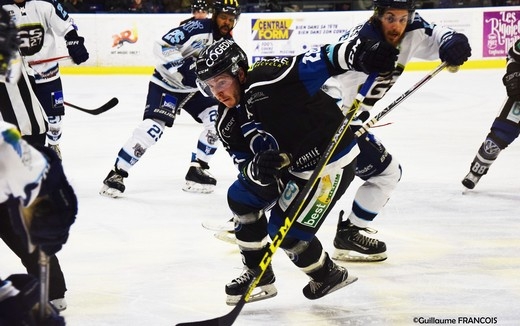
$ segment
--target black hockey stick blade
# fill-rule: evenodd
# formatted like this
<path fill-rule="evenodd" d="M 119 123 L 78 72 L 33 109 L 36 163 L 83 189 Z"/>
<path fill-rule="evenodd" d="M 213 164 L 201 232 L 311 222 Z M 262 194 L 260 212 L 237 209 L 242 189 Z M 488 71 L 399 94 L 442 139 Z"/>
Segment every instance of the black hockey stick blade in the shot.
<path fill-rule="evenodd" d="M 242 296 L 235 307 L 231 311 L 225 315 L 211 319 L 207 320 L 191 322 L 179 323 L 175 326 L 231 326 L 237 318 L 246 302 L 245 301 L 245 296 Z"/>
<path fill-rule="evenodd" d="M 65 101 L 64 104 L 80 111 L 94 115 L 98 115 L 109 110 L 114 107 L 119 103 L 118 99 L 115 97 L 111 99 L 106 103 L 99 107 L 94 109 L 90 109 L 84 108 L 78 106 Z"/>

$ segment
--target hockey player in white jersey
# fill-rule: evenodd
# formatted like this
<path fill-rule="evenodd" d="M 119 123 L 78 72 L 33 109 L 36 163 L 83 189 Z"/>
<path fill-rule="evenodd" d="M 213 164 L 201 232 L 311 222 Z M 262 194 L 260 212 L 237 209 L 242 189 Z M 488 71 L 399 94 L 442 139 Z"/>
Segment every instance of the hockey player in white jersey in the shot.
<path fill-rule="evenodd" d="M 471 49 L 467 37 L 450 28 L 428 23 L 415 11 L 415 0 L 400 1 L 396 0 L 374 0 L 374 11 L 369 20 L 354 27 L 346 32 L 340 40 L 348 43 L 358 37 L 379 40 L 385 40 L 400 50 L 396 67 L 391 73 L 379 76 L 373 84 L 362 104 L 358 118 L 360 123 L 370 118 L 369 110 L 386 94 L 403 72 L 407 63 L 413 58 L 427 60 L 440 59 L 452 66 L 460 66 L 471 56 Z M 358 138 L 358 144 L 361 151 L 357 160 L 356 175 L 364 181 L 357 191 L 349 214 L 343 219 L 343 210 L 340 214 L 337 231 L 334 241 L 335 252 L 332 257 L 339 260 L 354 261 L 379 261 L 387 259 L 385 243 L 359 232 L 374 233 L 368 226 L 385 206 L 401 177 L 401 166 L 376 137 L 370 131 Z M 339 85 L 343 103 L 348 107 L 353 101 L 360 86 L 367 77 L 363 72 L 350 71 L 335 77 L 336 81 L 327 85 L 331 94 L 337 93 Z"/>
<path fill-rule="evenodd" d="M 12 0 L 2 7 L 9 12 L 14 18 L 15 23 L 19 29 L 20 45 L 20 52 L 27 62 L 52 58 L 57 56 L 57 41 L 63 38 L 72 61 L 78 65 L 84 62 L 90 57 L 84 45 L 84 37 L 79 37 L 72 19 L 58 1 L 46 0 Z M 62 118 L 65 113 L 63 89 L 57 61 L 35 65 L 27 72 L 34 77 L 33 86 L 35 92 L 46 112 L 49 123 L 49 129 L 47 133 L 47 144 L 61 156 L 59 144 L 62 133 Z"/>
<path fill-rule="evenodd" d="M 134 130 L 132 135 L 119 151 L 113 168 L 104 180 L 99 194 L 110 197 L 118 197 L 125 191 L 124 178 L 128 177 L 128 171 L 139 161 L 146 151 L 160 139 L 166 127 L 172 127 L 177 113 L 182 109 L 189 113 L 197 122 L 203 124 L 203 130 L 198 139 L 195 151 L 192 153 L 190 166 L 185 177 L 186 181 L 183 190 L 191 192 L 212 193 L 216 184 L 216 180 L 209 172 L 209 161 L 216 151 L 219 143 L 214 124 L 217 116 L 217 103 L 215 99 L 203 96 L 196 87 L 195 60 L 197 56 L 204 47 L 222 38 L 229 39 L 240 14 L 239 6 L 237 0 L 216 0 L 213 5 L 213 14 L 211 19 L 192 20 L 167 32 L 154 46 L 154 53 L 160 63 L 156 66 L 150 81 L 143 120 Z"/>

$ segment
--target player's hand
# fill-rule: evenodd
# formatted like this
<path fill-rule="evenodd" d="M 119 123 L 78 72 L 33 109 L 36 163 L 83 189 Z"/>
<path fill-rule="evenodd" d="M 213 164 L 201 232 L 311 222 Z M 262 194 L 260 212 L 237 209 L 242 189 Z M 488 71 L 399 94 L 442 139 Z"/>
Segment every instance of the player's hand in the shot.
<path fill-rule="evenodd" d="M 263 184 L 273 184 L 277 179 L 291 164 L 292 156 L 288 153 L 281 152 L 277 150 L 268 150 L 256 154 L 251 162 L 250 161 L 249 168 L 251 177 Z"/>
<path fill-rule="evenodd" d="M 502 80 L 507 92 L 507 96 L 515 100 L 520 100 L 520 63 L 512 61 L 510 61 L 507 66 L 506 72 Z"/>
<path fill-rule="evenodd" d="M 439 57 L 442 62 L 447 62 L 449 66 L 459 66 L 466 62 L 471 55 L 471 48 L 468 39 L 464 34 L 460 33 L 452 33 L 444 36 L 440 46 L 439 53 Z"/>
<path fill-rule="evenodd" d="M 79 65 L 80 64 L 88 60 L 89 54 L 87 50 L 84 45 L 84 38 L 79 36 L 74 29 L 65 35 L 66 45 L 70 56 L 73 62 Z"/>
<path fill-rule="evenodd" d="M 355 70 L 364 72 L 368 74 L 375 72 L 383 73 L 393 71 L 395 67 L 395 64 L 399 51 L 389 43 L 384 41 L 364 40 L 359 43 L 355 52 L 353 66 Z"/>

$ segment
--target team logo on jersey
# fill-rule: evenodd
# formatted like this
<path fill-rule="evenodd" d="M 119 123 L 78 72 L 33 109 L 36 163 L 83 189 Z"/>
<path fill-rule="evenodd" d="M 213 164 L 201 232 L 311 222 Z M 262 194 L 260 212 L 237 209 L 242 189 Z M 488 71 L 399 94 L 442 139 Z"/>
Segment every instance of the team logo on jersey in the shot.
<path fill-rule="evenodd" d="M 175 29 L 177 30 L 174 30 L 163 37 L 163 40 L 166 41 L 171 44 L 178 44 L 186 38 L 185 34 L 181 30 Z"/>
<path fill-rule="evenodd" d="M 292 24 L 293 20 L 291 19 L 253 19 L 252 22 L 253 40 L 288 40 L 294 31 L 290 29 Z"/>

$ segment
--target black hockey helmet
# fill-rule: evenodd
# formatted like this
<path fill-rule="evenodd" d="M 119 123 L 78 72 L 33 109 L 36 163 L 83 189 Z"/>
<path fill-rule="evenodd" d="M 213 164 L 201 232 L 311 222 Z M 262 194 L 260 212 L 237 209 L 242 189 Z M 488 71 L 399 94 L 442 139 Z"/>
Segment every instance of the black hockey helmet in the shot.
<path fill-rule="evenodd" d="M 191 6 L 191 11 L 193 12 L 200 11 L 204 11 L 208 12 L 209 10 L 209 6 L 205 0 L 194 0 Z"/>
<path fill-rule="evenodd" d="M 222 39 L 213 43 L 204 49 L 199 55 L 196 61 L 196 68 L 198 79 L 204 81 L 228 71 L 231 75 L 235 76 L 240 68 L 242 68 L 247 71 L 248 67 L 248 61 L 246 53 L 233 41 L 228 39 Z"/>
<path fill-rule="evenodd" d="M 379 17 L 383 15 L 387 9 L 403 9 L 408 10 L 409 14 L 409 24 L 413 19 L 415 8 L 415 0 L 373 0 L 374 14 L 375 17 Z"/>
<path fill-rule="evenodd" d="M 215 13 L 212 15 L 216 17 L 219 13 L 226 13 L 231 14 L 235 16 L 235 20 L 238 20 L 240 13 L 240 8 L 238 0 L 215 0 L 213 4 L 213 12 Z"/>

